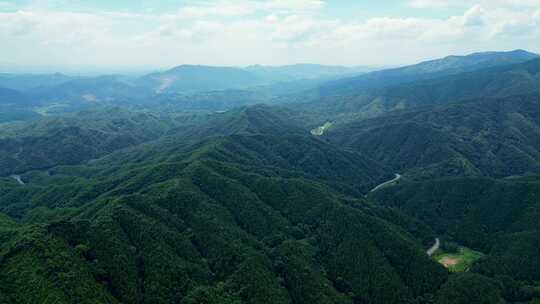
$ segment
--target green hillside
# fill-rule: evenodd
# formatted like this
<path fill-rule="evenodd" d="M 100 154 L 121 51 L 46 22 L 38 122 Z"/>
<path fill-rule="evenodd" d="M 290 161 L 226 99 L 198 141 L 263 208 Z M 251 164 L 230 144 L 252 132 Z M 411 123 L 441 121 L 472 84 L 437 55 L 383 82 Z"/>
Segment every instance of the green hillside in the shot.
<path fill-rule="evenodd" d="M 537 175 L 526 178 L 516 178 L 499 180 L 468 178 L 439 179 L 425 182 L 407 183 L 377 191 L 372 197 L 383 205 L 397 209 L 426 223 L 444 238 L 480 250 L 488 255 L 472 266 L 472 271 L 507 281 L 506 276 L 516 281 L 526 281 L 533 285 L 540 279 L 540 266 L 536 258 L 539 254 L 537 245 L 540 234 L 538 218 L 540 187 L 540 180 Z M 532 292 L 532 290 L 523 289 L 520 293 Z"/>
<path fill-rule="evenodd" d="M 501 177 L 539 171 L 540 157 L 540 95 L 532 94 L 496 99 L 487 98 L 432 108 L 398 112 L 370 120 L 353 122 L 348 124 L 336 125 L 325 134 L 324 138 L 341 146 L 345 146 L 370 157 L 389 167 L 395 172 L 406 173 L 412 177 L 424 179 L 448 176 L 476 176 L 480 175 Z"/>
<path fill-rule="evenodd" d="M 540 82 L 540 59 L 534 59 L 529 61 L 512 64 L 479 69 L 471 71 L 419 80 L 411 80 L 401 84 L 378 86 L 369 86 L 354 92 L 340 91 L 333 95 L 315 97 L 309 94 L 290 99 L 301 103 L 293 103 L 288 106 L 301 110 L 300 118 L 305 119 L 316 119 L 317 124 L 329 120 L 345 123 L 357 120 L 373 118 L 398 110 L 406 110 L 448 104 L 473 99 L 496 98 L 503 98 L 515 95 L 534 94 L 539 92 Z M 305 98 L 310 102 L 304 102 Z"/>
<path fill-rule="evenodd" d="M 379 88 L 398 85 L 405 83 L 411 83 L 415 81 L 433 79 L 491 68 L 507 65 L 518 64 L 531 60 L 537 59 L 539 55 L 521 50 L 506 52 L 490 52 L 476 53 L 464 56 L 449 56 L 444 58 L 427 61 L 416 64 L 398 68 L 378 71 L 354 77 L 338 80 L 321 86 L 319 90 L 320 97 L 336 95 L 349 95 L 350 93 L 372 88 Z"/>
<path fill-rule="evenodd" d="M 45 169 L 60 165 L 75 165 L 99 157 L 117 150 L 155 139 L 164 133 L 175 124 L 171 120 L 161 119 L 151 114 L 130 112 L 116 108 L 83 112 L 70 116 L 45 118 L 27 123 L 6 125 L 0 132 L 0 176 L 24 172 L 37 169 Z"/>
<path fill-rule="evenodd" d="M 0 261 L 3 302 L 31 302 L 46 298 L 59 303 L 118 303 L 171 303 L 206 303 L 265 303 L 270 299 L 275 303 L 351 303 L 355 301 L 366 301 L 370 303 L 401 303 L 435 291 L 446 279 L 447 271 L 426 256 L 420 242 L 410 233 L 412 221 L 398 213 L 380 210 L 365 201 L 345 199 L 322 184 L 283 170 L 246 165 L 246 160 L 221 162 L 206 145 L 191 153 L 200 157 L 140 166 L 134 170 L 124 169 L 105 179 L 99 173 L 54 187 L 35 185 L 20 187 L 9 184 L 2 186 L 2 202 L 10 198 L 15 202 L 5 212 L 22 217 L 23 226 L 4 243 Z M 29 200 L 33 203 L 17 215 L 12 210 Z M 388 213 L 385 221 L 379 214 Z"/>
<path fill-rule="evenodd" d="M 168 71 L 139 76 L 0 75 L 0 82 L 22 91 L 0 89 L 0 304 L 66 303 L 183 304 L 538 304 L 540 300 L 540 85 L 540 62 L 536 54 L 518 50 L 455 56 L 324 83 L 324 79 L 360 71 L 355 68 L 312 65 L 235 68 L 183 65 Z"/>

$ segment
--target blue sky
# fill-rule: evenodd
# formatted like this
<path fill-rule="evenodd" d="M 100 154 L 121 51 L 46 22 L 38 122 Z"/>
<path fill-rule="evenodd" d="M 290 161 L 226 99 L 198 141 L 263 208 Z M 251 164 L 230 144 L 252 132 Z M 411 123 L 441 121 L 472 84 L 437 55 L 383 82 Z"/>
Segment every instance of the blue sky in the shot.
<path fill-rule="evenodd" d="M 79 0 L 0 0 L 0 39 L 7 47 L 0 48 L 0 69 L 27 68 L 50 70 L 103 69 L 145 69 L 166 68 L 181 64 L 198 64 L 240 66 L 255 64 L 277 65 L 308 62 L 313 63 L 349 65 L 400 65 L 453 54 L 465 54 L 478 51 L 524 49 L 540 53 L 540 0 L 382 0 L 376 1 L 354 0 L 166 0 L 162 1 L 104 0 L 85 1 Z"/>

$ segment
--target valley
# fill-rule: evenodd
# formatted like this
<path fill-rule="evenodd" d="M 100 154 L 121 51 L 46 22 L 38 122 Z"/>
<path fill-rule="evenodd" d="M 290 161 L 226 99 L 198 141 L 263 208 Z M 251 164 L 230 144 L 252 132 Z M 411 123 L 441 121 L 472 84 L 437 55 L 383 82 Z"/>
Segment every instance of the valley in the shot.
<path fill-rule="evenodd" d="M 298 304 L 467 304 L 471 303 L 536 304 L 540 301 L 540 201 L 540 74 L 538 54 L 519 50 L 446 57 L 408 66 L 374 71 L 361 68 L 315 65 L 224 67 L 185 65 L 141 75 L 70 76 L 61 74 L 25 75 L 2 75 L 0 83 L 0 137 L 0 303 L 63 303 Z"/>

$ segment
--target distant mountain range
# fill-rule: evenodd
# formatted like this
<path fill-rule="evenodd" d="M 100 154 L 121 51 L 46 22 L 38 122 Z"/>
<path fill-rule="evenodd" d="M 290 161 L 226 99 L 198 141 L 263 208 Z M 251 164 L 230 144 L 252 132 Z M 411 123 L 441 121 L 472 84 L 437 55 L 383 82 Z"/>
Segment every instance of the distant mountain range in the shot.
<path fill-rule="evenodd" d="M 287 66 L 250 66 L 245 68 L 204 66 L 200 65 L 183 65 L 161 72 L 152 73 L 138 78 L 122 76 L 74 77 L 58 73 L 54 74 L 31 75 L 19 74 L 0 74 L 0 88 L 7 88 L 23 92 L 34 90 L 39 90 L 53 89 L 70 83 L 74 86 L 79 86 L 86 81 L 89 91 L 96 82 L 103 84 L 106 79 L 110 82 L 121 81 L 150 89 L 158 93 L 187 93 L 244 88 L 281 82 L 287 82 L 305 79 L 330 78 L 362 73 L 373 69 L 367 68 L 352 68 L 337 66 L 329 66 L 310 64 L 299 64 Z"/>
<path fill-rule="evenodd" d="M 362 83 L 354 91 L 348 90 L 348 85 L 341 87 L 335 86 L 333 95 L 319 97 L 319 90 L 307 91 L 283 98 L 282 102 L 290 103 L 290 107 L 304 111 L 312 118 L 319 116 L 318 123 L 325 119 L 343 122 L 359 119 L 366 119 L 376 117 L 392 111 L 416 108 L 425 106 L 442 105 L 462 100 L 487 97 L 502 97 L 527 93 L 540 92 L 540 79 L 537 75 L 540 71 L 540 59 L 533 55 L 525 56 L 523 52 L 513 52 L 509 53 L 485 53 L 487 58 L 499 57 L 503 58 L 502 63 L 507 63 L 511 54 L 516 54 L 515 60 L 519 63 L 496 65 L 491 60 L 483 61 L 488 63 L 486 68 L 481 64 L 459 69 L 468 71 L 456 73 L 454 68 L 443 72 L 438 68 L 436 73 L 425 74 L 401 78 L 385 81 L 387 72 L 383 71 L 366 74 L 365 78 L 359 77 L 353 80 Z M 390 75 L 401 74 L 402 69 L 388 71 Z M 420 64 L 404 70 L 412 70 L 424 64 Z M 466 62 L 471 62 L 467 57 L 459 57 Z M 471 58 L 479 58 L 481 54 L 473 54 Z M 523 58 L 533 57 L 533 59 L 522 62 Z"/>
<path fill-rule="evenodd" d="M 259 85 L 265 83 L 264 79 L 247 71 L 238 68 L 226 67 L 192 66 L 190 65 L 183 65 L 164 72 L 156 73 L 145 76 L 139 79 L 137 83 L 141 86 L 149 88 L 153 90 L 157 93 L 174 92 L 184 92 L 189 93 L 205 91 L 244 88 Z"/>
<path fill-rule="evenodd" d="M 492 52 L 476 53 L 465 56 L 451 56 L 440 59 L 423 62 L 418 64 L 399 68 L 379 71 L 356 77 L 348 78 L 325 84 L 320 87 L 319 92 L 321 96 L 350 93 L 368 88 L 382 87 L 426 79 L 430 79 L 483 69 L 498 66 L 525 62 L 539 57 L 539 55 L 522 50 L 516 50 L 508 52 Z"/>
<path fill-rule="evenodd" d="M 0 103 L 28 107 L 42 107 L 46 113 L 52 104 L 55 111 L 71 111 L 84 109 L 99 104 L 160 108 L 164 105 L 173 110 L 190 109 L 219 110 L 257 103 L 277 103 L 312 100 L 328 98 L 333 102 L 331 96 L 348 96 L 338 100 L 334 112 L 338 110 L 353 97 L 355 103 L 362 103 L 369 107 L 369 97 L 373 100 L 380 96 L 391 99 L 392 92 L 372 92 L 402 83 L 433 79 L 499 66 L 524 62 L 538 56 L 524 51 L 479 53 L 466 56 L 453 56 L 405 67 L 368 73 L 371 69 L 360 67 L 356 68 L 303 64 L 276 67 L 264 66 L 252 66 L 245 68 L 182 65 L 166 71 L 149 74 L 138 78 L 116 75 L 93 77 L 73 77 L 60 74 L 38 75 L 20 75 L 0 74 Z M 395 108 L 393 100 L 383 108 Z M 367 90 L 370 94 L 365 96 Z"/>
<path fill-rule="evenodd" d="M 12 89 L 0 88 L 0 105 L 25 106 L 28 98 L 22 93 L 18 91 Z"/>
<path fill-rule="evenodd" d="M 94 77 L 74 77 L 61 74 L 26 75 L 0 74 L 0 104 L 10 104 L 19 107 L 40 107 L 47 108 L 53 104 L 55 110 L 68 111 L 82 110 L 97 104 L 143 106 L 156 107 L 156 103 L 168 105 L 175 109 L 222 109 L 265 101 L 279 95 L 294 93 L 312 88 L 328 80 L 358 74 L 367 70 L 363 68 L 350 68 L 335 66 L 311 65 L 305 64 L 279 67 L 253 66 L 244 68 L 184 65 L 162 72 L 158 72 L 139 77 L 116 75 L 109 75 Z M 20 116 L 13 115 L 14 119 Z"/>
<path fill-rule="evenodd" d="M 40 88 L 53 87 L 67 82 L 76 79 L 80 77 L 75 77 L 66 75 L 59 73 L 54 74 L 0 74 L 0 87 L 14 89 L 12 90 L 25 91 Z"/>
<path fill-rule="evenodd" d="M 268 81 L 283 82 L 305 79 L 342 77 L 349 76 L 356 74 L 363 74 L 377 69 L 375 68 L 361 67 L 328 66 L 313 64 L 295 64 L 297 65 L 279 66 L 272 66 L 254 65 L 244 69 Z"/>
<path fill-rule="evenodd" d="M 503 177 L 540 171 L 540 92 L 499 98 L 479 98 L 452 104 L 404 111 L 397 111 L 372 119 L 355 121 L 341 125 L 337 124 L 323 136 L 330 141 L 370 157 L 391 168 L 395 172 L 409 173 L 417 178 L 424 179 L 453 176 L 488 176 Z"/>
<path fill-rule="evenodd" d="M 29 121 L 13 122 L 0 118 L 0 303 L 68 303 L 293 304 L 365 304 L 538 304 L 540 300 L 540 203 L 540 58 L 524 51 L 453 56 L 412 66 L 352 76 L 349 69 L 309 65 L 275 68 L 262 67 L 232 68 L 185 66 L 137 78 L 119 75 L 68 79 L 59 83 L 39 79 L 40 86 L 26 84 L 26 89 L 4 89 L 0 115 Z M 32 118 L 26 113 L 40 113 L 48 117 Z"/>

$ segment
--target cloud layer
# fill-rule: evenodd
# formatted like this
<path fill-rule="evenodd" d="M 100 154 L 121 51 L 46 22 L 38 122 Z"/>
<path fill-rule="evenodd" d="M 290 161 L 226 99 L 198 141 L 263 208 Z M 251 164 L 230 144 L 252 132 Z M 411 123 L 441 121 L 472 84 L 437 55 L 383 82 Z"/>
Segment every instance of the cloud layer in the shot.
<path fill-rule="evenodd" d="M 0 50 L 0 63 L 33 66 L 62 66 L 165 67 L 185 63 L 194 63 L 220 65 L 279 64 L 302 62 L 313 62 L 329 64 L 366 64 L 387 65 L 410 62 L 455 53 L 465 53 L 482 50 L 499 50 L 525 48 L 540 52 L 540 1 L 532 0 L 451 1 L 443 0 L 410 0 L 405 4 L 421 11 L 435 10 L 450 6 L 460 6 L 462 13 L 442 18 L 424 17 L 398 17 L 376 16 L 360 19 L 331 14 L 330 3 L 320 0 L 272 0 L 268 1 L 221 1 L 197 2 L 168 12 L 142 11 L 62 10 L 31 6 L 2 12 L 2 6 L 9 7 L 9 2 L 0 2 L 0 40 L 6 43 Z"/>

